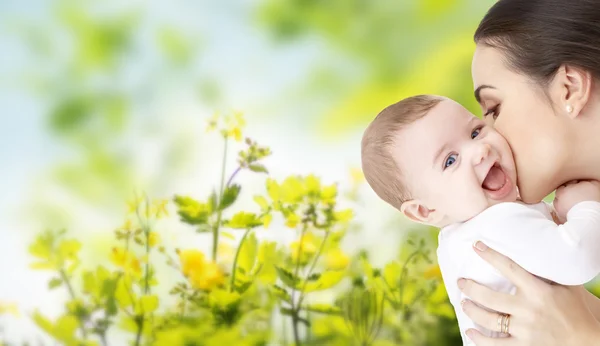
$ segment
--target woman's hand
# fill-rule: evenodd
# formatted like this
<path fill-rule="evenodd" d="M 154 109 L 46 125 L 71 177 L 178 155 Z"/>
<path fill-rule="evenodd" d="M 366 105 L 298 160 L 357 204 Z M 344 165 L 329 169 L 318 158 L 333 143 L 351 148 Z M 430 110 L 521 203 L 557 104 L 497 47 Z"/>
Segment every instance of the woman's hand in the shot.
<path fill-rule="evenodd" d="M 552 285 L 532 275 L 508 258 L 489 248 L 481 242 L 476 242 L 475 251 L 485 260 L 497 269 L 518 288 L 515 295 L 496 292 L 471 280 L 461 279 L 457 283 L 463 293 L 482 306 L 510 315 L 509 338 L 487 338 L 474 329 L 467 331 L 467 335 L 478 346 L 496 346 L 500 345 L 523 346 L 535 345 L 554 346 L 566 346 L 595 345 L 600 344 L 600 324 L 594 317 L 586 305 L 586 292 L 583 286 L 570 286 Z M 463 310 L 475 323 L 497 332 L 498 313 L 488 311 L 467 300 L 463 305 Z"/>

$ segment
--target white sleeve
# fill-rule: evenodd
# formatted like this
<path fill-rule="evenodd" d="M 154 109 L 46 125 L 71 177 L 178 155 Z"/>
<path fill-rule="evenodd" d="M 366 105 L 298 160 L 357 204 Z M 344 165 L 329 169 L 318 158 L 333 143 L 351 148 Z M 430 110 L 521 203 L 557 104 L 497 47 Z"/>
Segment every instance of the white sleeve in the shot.
<path fill-rule="evenodd" d="M 478 231 L 470 233 L 482 241 L 490 247 L 510 258 L 532 274 L 539 276 L 564 285 L 577 285 L 585 283 L 593 279 L 600 271 L 600 202 L 586 201 L 577 204 L 567 213 L 567 222 L 560 226 L 548 219 L 539 211 L 518 203 L 503 203 L 489 208 L 473 219 L 469 227 L 479 227 Z"/>

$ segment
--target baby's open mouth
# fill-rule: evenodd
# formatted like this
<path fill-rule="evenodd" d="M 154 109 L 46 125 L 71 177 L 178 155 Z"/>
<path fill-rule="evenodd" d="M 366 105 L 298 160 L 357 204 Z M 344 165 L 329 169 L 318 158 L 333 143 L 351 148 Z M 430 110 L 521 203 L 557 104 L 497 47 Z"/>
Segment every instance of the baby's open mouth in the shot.
<path fill-rule="evenodd" d="M 483 188 L 490 191 L 499 191 L 505 186 L 508 181 L 508 177 L 499 164 L 500 163 L 495 163 L 490 169 L 482 184 Z"/>

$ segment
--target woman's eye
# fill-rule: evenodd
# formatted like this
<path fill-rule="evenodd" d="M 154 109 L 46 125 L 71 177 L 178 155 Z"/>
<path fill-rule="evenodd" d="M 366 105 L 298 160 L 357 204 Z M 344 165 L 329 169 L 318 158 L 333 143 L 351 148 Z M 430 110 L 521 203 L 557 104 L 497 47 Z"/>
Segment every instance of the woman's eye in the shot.
<path fill-rule="evenodd" d="M 496 120 L 499 114 L 499 105 L 492 107 L 487 110 L 484 115 L 484 117 L 487 117 L 491 115 L 494 120 Z"/>
<path fill-rule="evenodd" d="M 445 161 L 444 165 L 444 169 L 448 168 L 449 167 L 455 163 L 457 159 L 457 154 L 453 154 L 449 156 L 448 156 Z"/>
<path fill-rule="evenodd" d="M 471 139 L 475 139 L 480 133 L 482 128 L 481 127 L 477 127 L 479 128 L 474 129 L 472 133 L 471 134 Z"/>

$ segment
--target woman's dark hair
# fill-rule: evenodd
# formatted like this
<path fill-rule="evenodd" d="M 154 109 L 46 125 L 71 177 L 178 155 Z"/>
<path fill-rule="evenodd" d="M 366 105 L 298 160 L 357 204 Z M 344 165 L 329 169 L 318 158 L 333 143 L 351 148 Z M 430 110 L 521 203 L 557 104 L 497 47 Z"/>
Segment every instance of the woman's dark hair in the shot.
<path fill-rule="evenodd" d="M 508 67 L 526 75 L 545 86 L 553 78 L 558 68 L 563 64 L 570 64 L 588 71 L 596 78 L 600 77 L 600 1 L 596 0 L 499 0 L 489 10 L 478 26 L 474 36 L 475 42 L 497 48 L 504 53 Z"/>

